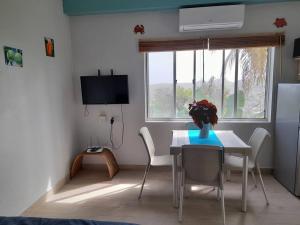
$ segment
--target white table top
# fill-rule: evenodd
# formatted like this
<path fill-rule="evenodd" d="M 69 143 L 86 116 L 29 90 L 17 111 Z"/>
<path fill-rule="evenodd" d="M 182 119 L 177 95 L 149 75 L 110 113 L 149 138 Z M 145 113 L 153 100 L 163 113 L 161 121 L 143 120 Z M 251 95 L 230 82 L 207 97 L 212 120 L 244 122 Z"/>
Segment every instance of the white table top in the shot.
<path fill-rule="evenodd" d="M 227 153 L 237 153 L 249 155 L 251 152 L 251 146 L 248 145 L 244 142 L 231 130 L 215 130 L 215 133 L 224 146 L 224 151 Z M 172 141 L 172 143 L 170 147 L 170 154 L 172 155 L 177 154 L 181 152 L 181 147 L 184 145 L 189 145 L 190 143 L 188 134 L 188 130 L 173 130 Z"/>

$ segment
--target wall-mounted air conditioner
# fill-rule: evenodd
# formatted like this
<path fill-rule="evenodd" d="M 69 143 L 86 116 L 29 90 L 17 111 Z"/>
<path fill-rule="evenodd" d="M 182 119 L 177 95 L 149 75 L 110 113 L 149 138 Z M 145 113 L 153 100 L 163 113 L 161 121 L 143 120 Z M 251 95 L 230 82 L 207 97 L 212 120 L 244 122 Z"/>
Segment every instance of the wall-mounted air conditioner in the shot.
<path fill-rule="evenodd" d="M 206 7 L 188 8 L 184 8 L 179 10 L 179 31 L 182 32 L 200 31 L 207 30 L 232 29 L 238 29 L 242 27 L 244 23 L 245 5 L 226 5 L 224 6 L 214 6 Z"/>

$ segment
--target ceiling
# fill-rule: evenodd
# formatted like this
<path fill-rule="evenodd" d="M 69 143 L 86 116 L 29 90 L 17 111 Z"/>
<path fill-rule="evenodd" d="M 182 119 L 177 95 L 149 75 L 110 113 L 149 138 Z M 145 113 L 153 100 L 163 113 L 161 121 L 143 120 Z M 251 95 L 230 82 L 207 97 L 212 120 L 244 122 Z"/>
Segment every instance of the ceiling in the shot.
<path fill-rule="evenodd" d="M 272 3 L 276 2 L 297 1 L 295 0 L 63 0 L 63 5 L 65 14 L 72 16 L 77 15 L 82 15 L 97 14 L 108 13 L 131 12 L 141 11 L 162 10 L 179 9 L 177 8 L 188 6 L 195 6 L 215 4 L 235 4 L 239 3 L 250 4 Z"/>

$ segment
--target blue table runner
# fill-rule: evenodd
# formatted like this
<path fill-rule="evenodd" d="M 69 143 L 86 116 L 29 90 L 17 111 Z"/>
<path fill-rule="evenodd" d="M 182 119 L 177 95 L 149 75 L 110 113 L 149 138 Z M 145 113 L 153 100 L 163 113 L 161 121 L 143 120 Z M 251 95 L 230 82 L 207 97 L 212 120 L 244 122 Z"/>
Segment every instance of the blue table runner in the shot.
<path fill-rule="evenodd" d="M 208 145 L 224 147 L 222 143 L 217 136 L 213 130 L 211 130 L 210 129 L 208 138 L 200 138 L 199 136 L 200 130 L 188 130 L 188 133 L 190 144 L 195 145 Z"/>

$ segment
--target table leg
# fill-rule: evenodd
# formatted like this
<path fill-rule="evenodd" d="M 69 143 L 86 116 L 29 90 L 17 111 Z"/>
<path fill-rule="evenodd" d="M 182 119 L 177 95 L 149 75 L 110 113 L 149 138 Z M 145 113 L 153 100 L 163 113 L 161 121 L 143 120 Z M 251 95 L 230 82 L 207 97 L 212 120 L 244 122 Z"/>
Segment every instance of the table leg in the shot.
<path fill-rule="evenodd" d="M 248 157 L 249 156 L 245 155 L 243 157 L 243 176 L 242 193 L 242 211 L 245 212 L 247 211 L 247 190 L 248 174 Z"/>
<path fill-rule="evenodd" d="M 177 156 L 175 153 L 173 156 L 172 172 L 173 172 L 172 176 L 173 174 L 173 205 L 174 207 L 178 207 L 178 179 L 177 162 Z"/>

